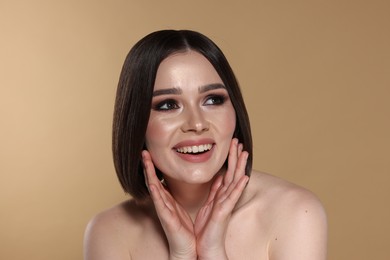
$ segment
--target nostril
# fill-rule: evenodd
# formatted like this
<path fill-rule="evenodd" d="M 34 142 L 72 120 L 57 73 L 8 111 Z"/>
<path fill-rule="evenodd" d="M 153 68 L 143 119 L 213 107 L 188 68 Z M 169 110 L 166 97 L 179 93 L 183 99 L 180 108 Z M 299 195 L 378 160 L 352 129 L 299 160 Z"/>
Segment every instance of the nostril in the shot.
<path fill-rule="evenodd" d="M 182 127 L 183 132 L 193 132 L 200 133 L 209 129 L 209 123 L 204 116 L 204 114 L 196 109 L 187 109 L 185 113 L 183 113 L 184 118 L 185 120 Z"/>

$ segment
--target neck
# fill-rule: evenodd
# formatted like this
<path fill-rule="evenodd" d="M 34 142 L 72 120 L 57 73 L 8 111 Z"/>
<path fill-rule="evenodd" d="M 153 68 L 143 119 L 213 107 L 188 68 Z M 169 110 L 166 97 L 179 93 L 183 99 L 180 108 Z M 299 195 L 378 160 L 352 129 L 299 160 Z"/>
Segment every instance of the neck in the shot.
<path fill-rule="evenodd" d="M 186 184 L 181 182 L 176 184 L 174 180 L 167 181 L 167 185 L 171 194 L 174 198 L 186 211 L 190 216 L 193 221 L 194 221 L 200 208 L 203 206 L 206 201 L 209 194 L 210 188 L 213 180 L 207 183 L 197 184 Z"/>

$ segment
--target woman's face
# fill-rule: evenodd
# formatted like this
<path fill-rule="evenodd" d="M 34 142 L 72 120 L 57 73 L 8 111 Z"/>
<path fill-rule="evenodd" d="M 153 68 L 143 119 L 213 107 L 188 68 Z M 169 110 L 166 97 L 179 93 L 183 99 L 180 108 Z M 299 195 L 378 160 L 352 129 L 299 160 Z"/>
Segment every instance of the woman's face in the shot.
<path fill-rule="evenodd" d="M 176 53 L 166 58 L 160 65 L 157 72 L 153 95 L 151 112 L 146 134 L 146 146 L 156 167 L 163 173 L 166 180 L 174 180 L 189 183 L 202 183 L 210 181 L 213 177 L 222 167 L 227 157 L 231 140 L 235 129 L 236 120 L 235 111 L 230 100 L 228 93 L 217 72 L 206 58 L 197 52 L 191 51 L 182 53 Z"/>

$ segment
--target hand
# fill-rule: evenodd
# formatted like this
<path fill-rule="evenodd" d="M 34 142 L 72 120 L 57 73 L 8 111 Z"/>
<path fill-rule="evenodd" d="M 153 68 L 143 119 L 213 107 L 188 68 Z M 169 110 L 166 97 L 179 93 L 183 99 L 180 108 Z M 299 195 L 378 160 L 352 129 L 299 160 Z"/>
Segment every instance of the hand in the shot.
<path fill-rule="evenodd" d="M 196 241 L 194 233 L 193 223 L 190 217 L 187 213 L 176 201 L 161 183 L 156 175 L 154 166 L 149 152 L 143 151 L 142 155 L 145 169 L 145 175 L 146 184 L 148 187 L 160 221 L 168 240 L 169 245 L 170 259 L 197 259 L 196 250 Z"/>
<path fill-rule="evenodd" d="M 205 204 L 199 211 L 194 224 L 194 230 L 196 238 L 196 243 L 198 259 L 227 259 L 225 247 L 225 237 L 228 224 L 230 218 L 233 210 L 243 191 L 249 179 L 245 174 L 245 169 L 248 156 L 247 152 L 243 151 L 243 145 L 239 144 L 237 139 L 233 139 L 230 147 L 228 161 L 228 168 L 225 174 L 217 177 L 212 185 L 209 196 Z"/>

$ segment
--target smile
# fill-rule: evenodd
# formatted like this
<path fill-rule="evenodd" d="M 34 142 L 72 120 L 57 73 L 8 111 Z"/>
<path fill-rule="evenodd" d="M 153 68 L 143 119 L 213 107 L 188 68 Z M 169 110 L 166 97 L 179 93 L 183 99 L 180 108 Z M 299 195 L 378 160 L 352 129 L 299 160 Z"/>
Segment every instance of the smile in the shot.
<path fill-rule="evenodd" d="M 177 152 L 186 154 L 187 153 L 195 154 L 205 152 L 211 150 L 212 146 L 212 144 L 204 144 L 202 145 L 193 146 L 189 146 L 181 147 L 176 149 Z"/>

